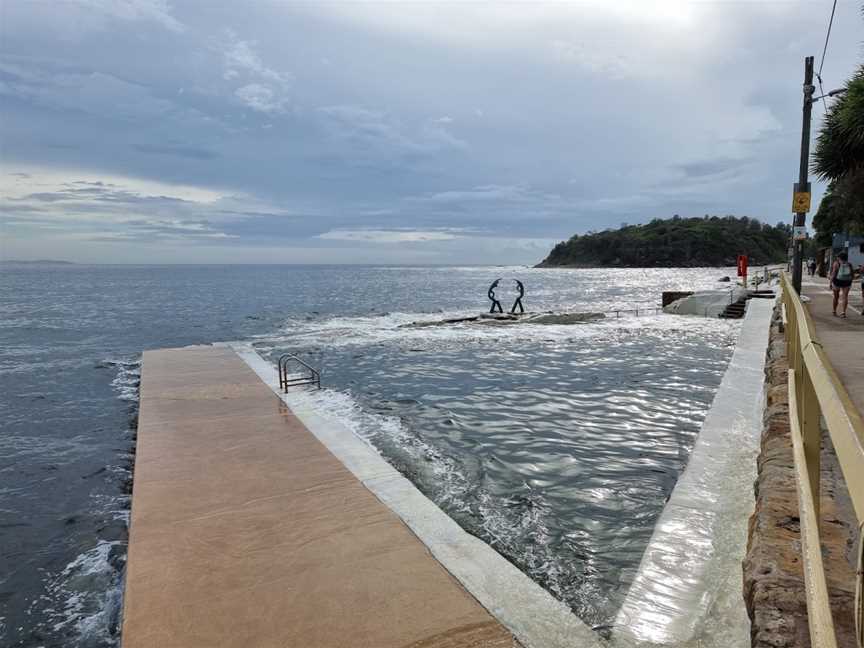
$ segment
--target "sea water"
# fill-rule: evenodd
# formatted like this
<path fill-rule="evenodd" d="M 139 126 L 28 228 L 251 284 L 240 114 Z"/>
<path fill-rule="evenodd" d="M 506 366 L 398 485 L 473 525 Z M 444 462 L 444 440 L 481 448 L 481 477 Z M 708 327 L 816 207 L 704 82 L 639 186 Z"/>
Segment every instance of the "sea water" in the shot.
<path fill-rule="evenodd" d="M 107 646 L 118 645 L 141 350 L 231 340 L 249 341 L 270 360 L 288 349 L 321 368 L 324 390 L 307 394 L 310 401 L 335 413 L 468 531 L 482 538 L 591 624 L 600 626 L 614 618 L 657 518 L 683 467 L 732 351 L 738 327 L 736 322 L 644 313 L 658 305 L 662 290 L 711 289 L 728 269 L 545 270 L 516 267 L 158 266 L 3 266 L 0 279 L 0 646 Z M 515 296 L 510 276 L 524 281 L 527 310 L 585 312 L 642 309 L 640 316 L 628 313 L 574 326 L 460 324 L 417 328 L 405 325 L 479 313 L 488 309 L 487 288 L 498 277 L 505 277 L 498 292 L 506 308 Z"/>

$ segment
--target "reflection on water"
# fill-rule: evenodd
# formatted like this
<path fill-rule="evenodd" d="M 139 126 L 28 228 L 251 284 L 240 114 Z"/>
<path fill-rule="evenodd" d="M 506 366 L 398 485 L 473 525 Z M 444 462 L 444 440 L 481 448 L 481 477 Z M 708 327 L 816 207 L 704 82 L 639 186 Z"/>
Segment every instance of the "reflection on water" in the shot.
<path fill-rule="evenodd" d="M 396 327 L 402 319 L 394 316 L 366 321 L 362 329 L 342 321 L 293 326 L 290 349 L 304 351 L 322 366 L 328 390 L 316 397 L 328 411 L 338 411 L 392 463 L 468 531 L 484 539 L 592 625 L 612 622 L 662 508 L 687 460 L 690 449 L 730 356 L 737 324 L 663 315 L 574 326 L 511 326 L 503 330 L 467 325 L 417 332 Z M 285 344 L 271 338 L 258 347 L 273 356 L 286 348 Z"/>

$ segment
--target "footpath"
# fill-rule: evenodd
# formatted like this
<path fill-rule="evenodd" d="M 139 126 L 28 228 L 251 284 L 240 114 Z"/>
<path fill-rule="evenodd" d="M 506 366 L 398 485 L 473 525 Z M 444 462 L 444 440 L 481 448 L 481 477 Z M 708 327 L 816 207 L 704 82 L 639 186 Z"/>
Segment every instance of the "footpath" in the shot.
<path fill-rule="evenodd" d="M 822 344 L 825 352 L 859 412 L 864 414 L 864 318 L 860 284 L 857 280 L 850 291 L 847 318 L 833 317 L 832 312 L 832 293 L 826 279 L 815 277 L 805 277 L 802 283 L 802 292 L 810 299 L 809 312 L 816 329 L 816 335 Z"/>

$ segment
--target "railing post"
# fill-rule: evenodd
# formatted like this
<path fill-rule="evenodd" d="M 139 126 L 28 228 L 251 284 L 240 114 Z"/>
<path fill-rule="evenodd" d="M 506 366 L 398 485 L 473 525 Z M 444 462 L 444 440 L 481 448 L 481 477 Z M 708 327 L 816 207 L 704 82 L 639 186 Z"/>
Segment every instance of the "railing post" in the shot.
<path fill-rule="evenodd" d="M 856 592 L 855 607 L 855 618 L 856 638 L 859 646 L 864 646 L 864 519 L 859 522 L 859 530 L 857 564 Z"/>
<path fill-rule="evenodd" d="M 810 486 L 817 523 L 821 528 L 820 509 L 821 441 L 821 410 L 813 384 L 802 357 L 801 359 L 802 367 L 800 380 L 799 413 L 804 450 L 806 459 Z"/>
<path fill-rule="evenodd" d="M 797 317 L 790 317 L 787 323 L 787 356 L 790 369 L 794 371 L 797 414 L 800 422 L 802 438 L 807 465 L 808 478 L 817 520 L 819 520 L 820 501 L 821 451 L 821 410 L 809 372 L 805 364 L 801 346 L 801 327 L 807 323 L 799 321 Z M 791 302 L 791 295 L 786 294 L 784 289 L 784 300 L 787 304 L 787 312 L 795 310 Z"/>

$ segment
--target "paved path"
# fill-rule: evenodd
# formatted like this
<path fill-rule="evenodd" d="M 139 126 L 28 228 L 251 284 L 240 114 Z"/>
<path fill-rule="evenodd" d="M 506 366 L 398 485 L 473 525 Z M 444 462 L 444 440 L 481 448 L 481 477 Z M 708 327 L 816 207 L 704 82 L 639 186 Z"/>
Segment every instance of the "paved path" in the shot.
<path fill-rule="evenodd" d="M 862 306 L 860 282 L 856 280 L 852 285 L 846 319 L 832 316 L 832 294 L 826 279 L 805 277 L 802 283 L 802 292 L 810 298 L 809 311 L 816 329 L 815 333 L 835 370 L 860 413 L 864 416 L 864 318 L 861 314 Z"/>
<path fill-rule="evenodd" d="M 509 632 L 454 580 L 394 513 L 373 496 L 310 432 L 230 348 L 198 347 L 145 352 L 142 369 L 141 400 L 123 622 L 123 648 L 269 647 L 326 648 L 500 648 L 516 646 Z"/>

